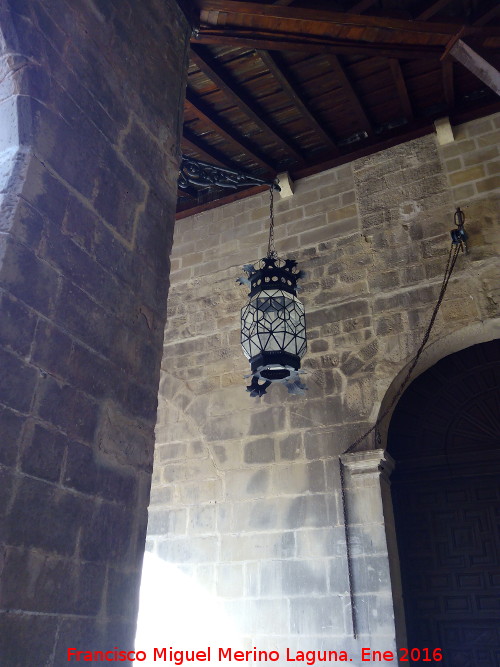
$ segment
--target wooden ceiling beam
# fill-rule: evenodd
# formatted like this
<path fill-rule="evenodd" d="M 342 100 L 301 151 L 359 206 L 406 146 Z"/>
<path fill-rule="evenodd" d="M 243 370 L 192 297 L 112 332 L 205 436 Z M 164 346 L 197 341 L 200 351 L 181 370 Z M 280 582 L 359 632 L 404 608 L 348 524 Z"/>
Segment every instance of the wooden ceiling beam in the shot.
<path fill-rule="evenodd" d="M 304 160 L 302 155 L 293 147 L 264 120 L 264 115 L 259 109 L 259 113 L 252 108 L 252 102 L 244 99 L 241 93 L 237 92 L 225 74 L 217 64 L 209 61 L 198 46 L 192 44 L 190 58 L 208 78 L 222 91 L 224 95 L 255 123 L 260 130 L 267 135 L 269 139 L 279 145 L 289 155 L 293 157 L 295 161 L 302 163 Z"/>
<path fill-rule="evenodd" d="M 226 29 L 200 30 L 191 40 L 192 43 L 204 44 L 216 46 L 231 46 L 242 48 L 289 52 L 298 52 L 312 54 L 326 54 L 365 55 L 369 57 L 380 57 L 423 60 L 428 59 L 436 60 L 443 54 L 443 47 L 431 45 L 408 46 L 396 43 L 383 45 L 367 42 L 357 42 L 347 43 L 343 41 L 294 37 L 290 38 L 271 34 L 262 35 L 254 33 L 246 33 L 242 34 L 236 31 Z"/>
<path fill-rule="evenodd" d="M 450 4 L 451 0 L 438 0 L 431 3 L 425 10 L 418 14 L 417 20 L 421 21 L 425 21 L 430 18 L 437 13 L 444 7 L 449 4 Z"/>
<path fill-rule="evenodd" d="M 322 10 L 294 7 L 282 7 L 276 4 L 266 5 L 253 2 L 244 2 L 236 0 L 193 0 L 200 11 L 201 22 L 211 26 L 226 25 L 231 22 L 242 21 L 246 22 L 247 28 L 249 19 L 256 19 L 259 25 L 252 25 L 253 29 L 257 30 L 265 24 L 271 29 L 278 26 L 284 31 L 291 26 L 297 27 L 297 22 L 302 23 L 302 33 L 322 35 L 329 29 L 340 26 L 354 28 L 379 28 L 385 31 L 389 30 L 396 32 L 401 38 L 401 33 L 407 33 L 420 34 L 424 37 L 440 34 L 444 36 L 451 36 L 455 34 L 457 29 L 456 23 L 440 22 L 433 23 L 383 16 L 363 15 L 346 12 L 335 12 L 328 10 Z M 472 27 L 472 33 L 481 31 Z"/>
<path fill-rule="evenodd" d="M 239 152 L 247 155 L 265 169 L 266 173 L 274 175 L 276 173 L 276 169 L 262 157 L 256 153 L 254 149 L 244 139 L 237 135 L 219 119 L 214 121 L 211 110 L 202 101 L 198 99 L 187 89 L 186 94 L 185 105 L 200 121 L 230 144 Z"/>
<path fill-rule="evenodd" d="M 368 135 L 371 135 L 373 131 L 372 125 L 366 114 L 363 106 L 360 101 L 358 96 L 354 90 L 350 80 L 338 58 L 334 53 L 327 56 L 327 60 L 336 78 L 340 83 L 342 89 L 350 105 L 360 124 L 362 130 L 366 131 Z"/>
<path fill-rule="evenodd" d="M 339 154 L 339 150 L 336 145 L 333 139 L 323 128 L 298 94 L 292 82 L 290 81 L 272 55 L 266 51 L 258 50 L 257 52 L 262 61 L 283 90 L 292 101 L 295 106 L 308 123 L 321 138 L 327 148 L 335 154 Z"/>
<path fill-rule="evenodd" d="M 397 90 L 402 110 L 408 122 L 413 121 L 414 114 L 403 73 L 399 61 L 396 59 L 390 59 L 389 62 L 392 74 Z"/>
<path fill-rule="evenodd" d="M 500 4 L 497 4 L 488 11 L 473 22 L 473 25 L 477 27 L 481 27 L 486 25 L 494 18 L 500 14 Z"/>
<path fill-rule="evenodd" d="M 459 38 L 448 52 L 459 62 L 498 95 L 500 95 L 500 72 L 468 45 Z"/>
<path fill-rule="evenodd" d="M 346 12 L 348 13 L 361 14 L 375 4 L 378 0 L 362 0 L 357 3 Z"/>

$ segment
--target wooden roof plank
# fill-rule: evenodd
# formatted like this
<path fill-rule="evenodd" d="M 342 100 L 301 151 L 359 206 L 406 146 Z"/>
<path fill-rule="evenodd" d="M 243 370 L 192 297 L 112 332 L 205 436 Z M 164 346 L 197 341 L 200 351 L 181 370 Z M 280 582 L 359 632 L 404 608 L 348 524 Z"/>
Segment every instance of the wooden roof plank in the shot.
<path fill-rule="evenodd" d="M 224 94 L 228 98 L 246 114 L 270 139 L 278 144 L 299 163 L 303 162 L 303 156 L 293 147 L 264 120 L 262 112 L 255 111 L 251 106 L 252 102 L 245 100 L 241 93 L 236 92 L 232 84 L 222 70 L 214 63 L 210 63 L 205 56 L 196 45 L 191 45 L 191 59 L 204 73 L 207 77 L 213 81 Z"/>
<path fill-rule="evenodd" d="M 363 106 L 360 101 L 358 96 L 354 90 L 350 80 L 338 58 L 335 54 L 330 54 L 327 59 L 336 77 L 339 81 L 343 91 L 348 100 L 353 111 L 356 115 L 361 126 L 361 129 L 365 131 L 370 135 L 373 131 L 372 125 L 366 114 Z"/>
<path fill-rule="evenodd" d="M 414 114 L 405 81 L 399 61 L 396 59 L 390 59 L 389 62 L 391 70 L 398 94 L 402 110 L 407 120 L 410 121 L 414 118 Z"/>
<path fill-rule="evenodd" d="M 241 153 L 245 153 L 267 171 L 265 172 L 273 174 L 277 171 L 268 162 L 254 151 L 244 139 L 236 135 L 218 119 L 216 121 L 212 116 L 210 110 L 187 89 L 186 94 L 185 104 L 198 118 L 203 123 L 214 131 L 228 142 Z"/>
<path fill-rule="evenodd" d="M 234 168 L 236 165 L 226 158 L 215 149 L 204 142 L 203 142 L 185 127 L 183 131 L 183 135 L 180 143 L 190 150 L 200 155 L 203 160 L 226 168 Z"/>
<path fill-rule="evenodd" d="M 308 123 L 321 138 L 327 148 L 336 154 L 340 153 L 333 139 L 322 127 L 295 90 L 293 85 L 270 53 L 262 50 L 258 50 L 258 54 L 264 64 L 268 69 L 283 90 L 293 102 Z"/>

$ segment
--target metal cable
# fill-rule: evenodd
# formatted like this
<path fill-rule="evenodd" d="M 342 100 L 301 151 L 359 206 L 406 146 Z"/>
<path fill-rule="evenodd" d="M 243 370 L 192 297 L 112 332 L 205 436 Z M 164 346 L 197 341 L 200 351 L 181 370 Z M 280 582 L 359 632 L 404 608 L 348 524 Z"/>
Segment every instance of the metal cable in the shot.
<path fill-rule="evenodd" d="M 449 252 L 438 298 L 422 341 L 410 364 L 407 372 L 397 391 L 374 425 L 353 442 L 342 454 L 348 454 L 371 433 L 377 429 L 380 424 L 392 409 L 402 394 L 411 378 L 412 374 L 429 339 L 435 320 L 442 302 L 458 256 L 460 251 L 464 251 L 465 242 L 456 243 L 452 242 Z M 353 638 L 357 638 L 358 631 L 357 624 L 357 614 L 353 589 L 352 557 L 349 530 L 349 522 L 348 509 L 345 488 L 345 468 L 340 455 L 339 460 L 340 486 L 345 537 L 348 581 L 349 588 Z M 463 230 L 464 219 L 462 211 L 458 210 L 461 214 L 458 218 L 460 222 L 456 223 L 457 215 L 455 213 L 455 224 Z"/>
<path fill-rule="evenodd" d="M 378 418 L 374 425 L 353 442 L 343 453 L 345 454 L 350 452 L 371 433 L 376 430 L 383 420 L 390 412 L 402 394 L 408 383 L 424 349 L 428 341 L 437 315 L 443 299 L 459 253 L 464 248 L 460 245 L 452 245 L 450 249 L 441 287 L 437 302 L 435 306 L 427 328 L 421 343 L 411 362 L 406 375 L 389 404 Z"/>

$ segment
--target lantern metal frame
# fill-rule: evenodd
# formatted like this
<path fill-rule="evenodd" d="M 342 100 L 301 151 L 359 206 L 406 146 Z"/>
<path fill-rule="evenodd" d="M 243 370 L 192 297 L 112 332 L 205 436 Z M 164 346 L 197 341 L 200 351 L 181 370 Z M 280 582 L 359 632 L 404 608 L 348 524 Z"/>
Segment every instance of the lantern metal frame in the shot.
<path fill-rule="evenodd" d="M 291 394 L 303 394 L 306 388 L 299 375 L 304 372 L 300 370 L 301 360 L 307 349 L 305 312 L 302 304 L 297 297 L 298 281 L 303 276 L 303 272 L 297 270 L 297 262 L 293 259 L 282 259 L 278 257 L 274 245 L 274 228 L 273 187 L 270 191 L 270 230 L 267 256 L 261 259 L 257 265 L 247 264 L 243 268 L 247 276 L 238 279 L 240 283 L 250 286 L 249 301 L 241 310 L 241 343 L 245 356 L 249 359 L 251 367 L 251 384 L 246 388 L 252 397 L 259 397 L 266 393 L 267 388 L 273 383 L 284 383 Z"/>

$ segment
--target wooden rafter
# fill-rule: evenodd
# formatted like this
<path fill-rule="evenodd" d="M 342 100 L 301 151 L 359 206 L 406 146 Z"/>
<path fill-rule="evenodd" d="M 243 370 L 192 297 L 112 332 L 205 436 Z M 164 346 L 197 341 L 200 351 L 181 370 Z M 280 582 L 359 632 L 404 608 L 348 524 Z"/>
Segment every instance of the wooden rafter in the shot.
<path fill-rule="evenodd" d="M 362 0 L 346 11 L 349 13 L 361 14 L 375 4 L 377 0 Z"/>
<path fill-rule="evenodd" d="M 417 19 L 421 21 L 425 21 L 433 16 L 437 13 L 444 7 L 449 4 L 450 4 L 451 0 L 438 0 L 433 2 L 423 11 L 418 14 Z"/>
<path fill-rule="evenodd" d="M 245 154 L 255 161 L 269 173 L 274 174 L 276 170 L 262 157 L 256 153 L 254 149 L 241 137 L 237 135 L 219 119 L 214 120 L 210 110 L 202 101 L 198 99 L 187 89 L 185 104 L 188 109 L 202 122 L 235 148 L 240 153 Z"/>
<path fill-rule="evenodd" d="M 453 57 L 498 95 L 500 95 L 500 72 L 490 63 L 459 38 L 453 45 L 449 52 Z"/>
<path fill-rule="evenodd" d="M 235 165 L 228 160 L 223 158 L 225 157 L 214 149 L 198 139 L 195 135 L 186 128 L 184 128 L 182 140 L 183 145 L 190 150 L 196 153 L 205 161 L 224 167 L 235 167 Z"/>
<path fill-rule="evenodd" d="M 321 138 L 326 147 L 335 154 L 339 153 L 338 149 L 333 139 L 326 132 L 305 104 L 295 89 L 293 84 L 285 74 L 272 55 L 266 51 L 259 50 L 258 55 L 283 90 L 293 102 L 308 123 Z"/>
<path fill-rule="evenodd" d="M 424 45 L 420 47 L 407 47 L 401 44 L 387 45 L 386 46 L 368 42 L 348 43 L 326 39 L 311 40 L 299 38 L 286 39 L 286 38 L 266 35 L 248 34 L 242 34 L 225 29 L 220 30 L 215 29 L 208 31 L 200 31 L 194 39 L 195 43 L 217 46 L 232 46 L 238 48 L 247 48 L 259 50 L 274 50 L 315 54 L 323 54 L 328 53 L 351 55 L 360 55 L 407 59 L 429 59 L 436 60 L 443 52 L 443 48 L 432 45 Z"/>
<path fill-rule="evenodd" d="M 259 129 L 266 134 L 269 139 L 277 144 L 298 162 L 303 163 L 303 156 L 293 147 L 275 130 L 264 120 L 262 111 L 253 108 L 253 103 L 245 99 L 242 93 L 236 91 L 234 85 L 216 63 L 210 62 L 199 46 L 192 45 L 191 50 L 191 59 L 208 78 L 215 83 L 225 96 L 256 124 Z"/>
<path fill-rule="evenodd" d="M 351 83 L 351 82 L 338 58 L 334 53 L 327 56 L 327 60 L 336 78 L 339 82 L 344 93 L 353 111 L 357 118 L 360 125 L 360 129 L 366 131 L 368 135 L 372 134 L 373 130 L 371 122 L 368 118 L 363 106 Z"/>
<path fill-rule="evenodd" d="M 396 59 L 390 59 L 389 62 L 394 81 L 398 94 L 402 110 L 408 122 L 412 120 L 414 115 L 412 105 L 409 96 L 403 73 L 399 61 Z"/>
<path fill-rule="evenodd" d="M 473 25 L 477 27 L 481 27 L 486 25 L 494 18 L 500 14 L 500 4 L 497 4 L 491 8 L 491 9 L 481 16 L 474 21 Z"/>
<path fill-rule="evenodd" d="M 451 58 L 446 58 L 442 63 L 442 78 L 444 95 L 446 104 L 448 109 L 452 109 L 454 106 L 455 95 L 454 90 L 454 79 L 453 72 L 454 74 L 453 61 Z"/>

